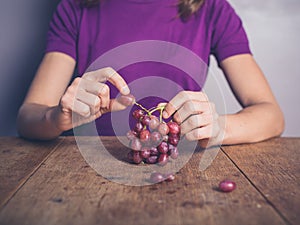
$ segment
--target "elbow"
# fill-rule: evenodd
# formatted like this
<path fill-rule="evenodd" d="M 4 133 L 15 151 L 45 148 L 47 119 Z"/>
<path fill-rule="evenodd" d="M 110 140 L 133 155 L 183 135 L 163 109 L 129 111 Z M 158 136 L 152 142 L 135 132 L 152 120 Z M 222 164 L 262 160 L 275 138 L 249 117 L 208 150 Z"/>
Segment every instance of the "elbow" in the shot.
<path fill-rule="evenodd" d="M 26 105 L 21 106 L 18 113 L 16 120 L 16 127 L 19 137 L 30 140 L 35 141 L 50 141 L 55 139 L 59 136 L 61 132 L 60 133 L 52 128 L 53 127 L 44 121 L 43 122 L 44 109 L 38 107 L 33 105 L 28 105 L 24 104 Z"/>
<path fill-rule="evenodd" d="M 269 132 L 270 138 L 275 137 L 280 137 L 283 133 L 285 129 L 285 122 L 284 115 L 282 111 L 278 105 L 276 105 L 274 109 L 274 106 L 272 111 L 271 109 L 271 113 L 273 113 L 268 117 L 273 119 L 270 120 L 270 121 L 271 129 L 270 127 Z"/>
<path fill-rule="evenodd" d="M 26 138 L 26 129 L 24 127 L 26 123 L 26 118 L 23 108 L 23 106 L 19 109 L 18 114 L 16 120 L 16 127 L 18 135 L 23 138 Z"/>

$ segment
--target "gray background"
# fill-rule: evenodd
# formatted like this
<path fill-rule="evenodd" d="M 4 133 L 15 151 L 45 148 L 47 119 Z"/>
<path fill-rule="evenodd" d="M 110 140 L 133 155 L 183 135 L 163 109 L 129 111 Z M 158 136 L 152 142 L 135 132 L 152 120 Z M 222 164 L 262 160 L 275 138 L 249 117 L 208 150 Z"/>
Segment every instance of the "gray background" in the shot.
<path fill-rule="evenodd" d="M 276 97 L 284 112 L 286 121 L 286 128 L 283 136 L 300 136 L 300 106 L 299 102 L 300 94 L 300 89 L 298 89 L 300 65 L 300 59 L 299 54 L 300 50 L 298 41 L 300 34 L 300 0 L 243 0 L 229 0 L 232 4 L 242 19 L 250 40 L 252 52 L 257 61 L 263 70 L 271 86 Z M 16 135 L 15 120 L 18 109 L 21 104 L 40 61 L 43 55 L 43 50 L 45 46 L 45 40 L 48 23 L 55 7 L 59 0 L 2 0 L 0 10 L 0 69 L 1 73 L 0 78 L 0 135 Z M 225 99 L 227 112 L 235 112 L 241 108 L 234 98 L 220 70 L 217 69 L 215 61 L 212 60 L 211 68 L 214 73 L 214 78 L 208 79 L 205 89 L 209 94 L 214 92 L 216 81 L 220 87 Z M 223 105 L 222 99 L 212 95 L 212 99 L 217 104 Z"/>

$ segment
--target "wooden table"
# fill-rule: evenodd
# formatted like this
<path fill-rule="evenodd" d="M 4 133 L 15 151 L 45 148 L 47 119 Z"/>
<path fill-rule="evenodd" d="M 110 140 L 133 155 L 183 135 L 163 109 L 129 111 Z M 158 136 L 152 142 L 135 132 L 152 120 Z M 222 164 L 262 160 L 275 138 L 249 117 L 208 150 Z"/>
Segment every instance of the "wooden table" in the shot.
<path fill-rule="evenodd" d="M 225 224 L 260 224 L 264 225 L 273 224 L 300 224 L 300 138 L 278 138 L 255 144 L 250 144 L 222 147 L 211 165 L 204 171 L 199 170 L 199 160 L 204 155 L 204 151 L 196 151 L 189 162 L 178 172 L 174 181 L 144 186 L 129 186 L 116 183 L 109 180 L 96 173 L 86 162 L 80 153 L 73 137 L 62 137 L 52 142 L 31 142 L 13 137 L 1 137 L 0 142 L 0 225 L 41 225 L 78 224 L 82 225 L 95 224 L 102 224 L 106 225 L 115 224 L 161 224 L 179 225 L 196 224 Z M 237 189 L 229 193 L 221 193 L 217 188 L 219 182 L 226 178 L 234 180 L 237 184 Z M 122 145 L 113 137 L 101 137 L 104 144 L 117 154 L 124 154 Z"/>

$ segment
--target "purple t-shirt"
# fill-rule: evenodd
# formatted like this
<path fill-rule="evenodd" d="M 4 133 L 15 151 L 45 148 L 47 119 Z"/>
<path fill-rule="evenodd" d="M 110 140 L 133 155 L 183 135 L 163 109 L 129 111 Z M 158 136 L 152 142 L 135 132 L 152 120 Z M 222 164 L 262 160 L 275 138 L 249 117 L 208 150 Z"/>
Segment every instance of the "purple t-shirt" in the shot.
<path fill-rule="evenodd" d="M 90 8 L 84 8 L 77 4 L 75 0 L 62 0 L 53 16 L 48 33 L 46 52 L 58 51 L 69 55 L 76 60 L 79 76 L 83 75 L 88 69 L 96 69 L 101 65 L 115 68 L 131 86 L 132 93 L 148 108 L 155 106 L 158 101 L 168 101 L 180 90 L 200 91 L 206 79 L 206 69 L 192 76 L 183 68 L 195 67 L 193 59 L 188 56 L 183 59 L 172 60 L 175 64 L 164 62 L 164 56 L 154 56 L 155 60 L 149 51 L 162 53 L 165 49 L 159 44 L 168 43 L 173 43 L 181 46 L 197 56 L 204 61 L 202 67 L 209 64 L 209 57 L 212 53 L 219 63 L 226 58 L 238 54 L 250 53 L 248 40 L 240 19 L 234 10 L 226 0 L 206 0 L 198 12 L 187 21 L 183 21 L 178 17 L 177 0 L 103 0 L 100 4 Z M 98 132 L 102 135 L 114 135 L 111 123 L 111 114 L 106 114 L 97 120 Z M 106 64 L 94 63 L 96 59 L 117 48 L 121 50 L 122 57 L 114 56 L 116 60 L 107 61 Z M 154 88 L 162 90 L 164 97 L 161 93 L 150 100 L 144 97 L 148 95 L 154 97 L 153 92 L 147 91 Z M 124 54 L 125 48 L 119 47 L 127 44 L 131 46 L 128 50 L 128 55 Z M 111 86 L 111 96 L 115 97 L 118 93 L 115 88 Z M 150 77 L 161 77 L 165 79 L 146 79 Z M 141 60 L 144 53 L 148 56 Z M 171 51 L 177 48 L 172 45 Z M 117 49 L 114 54 L 119 54 Z M 136 56 L 136 62 L 132 59 Z M 169 59 L 171 53 L 167 54 Z M 131 43 L 138 43 L 137 46 Z M 173 82 L 164 82 L 168 80 Z M 179 85 L 178 87 L 172 83 Z"/>

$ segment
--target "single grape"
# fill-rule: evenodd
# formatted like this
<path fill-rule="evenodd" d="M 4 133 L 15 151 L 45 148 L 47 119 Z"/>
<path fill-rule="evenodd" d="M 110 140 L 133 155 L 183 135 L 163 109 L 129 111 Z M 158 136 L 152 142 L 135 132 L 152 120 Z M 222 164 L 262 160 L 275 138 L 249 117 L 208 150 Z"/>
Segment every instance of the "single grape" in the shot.
<path fill-rule="evenodd" d="M 178 149 L 177 147 L 170 144 L 169 145 L 169 152 L 168 152 L 170 157 L 173 159 L 177 159 L 179 154 Z"/>
<path fill-rule="evenodd" d="M 179 138 L 176 136 L 171 135 L 170 137 L 169 135 L 168 142 L 168 143 L 173 144 L 171 145 L 177 146 L 179 141 Z"/>
<path fill-rule="evenodd" d="M 151 153 L 149 148 L 145 147 L 143 147 L 140 152 L 140 156 L 144 159 L 145 159 L 149 158 Z"/>
<path fill-rule="evenodd" d="M 132 130 L 130 131 L 128 131 L 126 135 L 129 140 L 134 140 L 132 139 L 137 138 L 138 135 L 137 132 L 136 132 Z"/>
<path fill-rule="evenodd" d="M 158 159 L 158 164 L 161 166 L 165 166 L 168 162 L 169 158 L 168 160 L 168 155 L 166 154 L 160 154 L 159 158 Z"/>
<path fill-rule="evenodd" d="M 150 132 L 147 130 L 142 130 L 139 135 L 140 141 L 144 143 L 151 141 L 150 140 Z"/>
<path fill-rule="evenodd" d="M 143 160 L 141 156 L 140 157 L 140 152 L 136 151 L 134 152 L 133 153 L 133 162 L 137 164 L 140 164 L 142 161 Z"/>
<path fill-rule="evenodd" d="M 165 180 L 169 182 L 174 180 L 175 179 L 175 175 L 171 173 L 166 174 L 164 176 Z"/>
<path fill-rule="evenodd" d="M 164 135 L 163 136 L 168 134 L 169 133 L 169 129 L 168 125 L 164 123 L 160 123 L 158 127 L 158 132 L 162 134 L 160 135 Z"/>
<path fill-rule="evenodd" d="M 142 147 L 142 145 L 139 139 L 136 138 L 130 141 L 130 145 L 129 145 L 132 150 L 136 151 L 140 151 Z"/>
<path fill-rule="evenodd" d="M 127 94 L 129 95 L 122 95 L 117 98 L 117 101 L 121 103 L 122 105 L 129 106 L 134 104 L 135 101 L 135 97 L 131 94 Z"/>
<path fill-rule="evenodd" d="M 154 164 L 157 163 L 158 159 L 158 156 L 156 155 L 151 155 L 150 157 L 146 158 L 146 163 L 150 164 Z"/>
<path fill-rule="evenodd" d="M 169 132 L 172 134 L 179 134 L 180 132 L 180 126 L 175 122 L 170 121 L 170 122 L 167 123 L 167 124 L 169 128 Z"/>
<path fill-rule="evenodd" d="M 167 153 L 169 149 L 168 145 L 169 144 L 165 142 L 161 142 L 158 146 L 157 148 L 160 153 L 165 154 Z"/>
<path fill-rule="evenodd" d="M 164 135 L 162 139 L 163 141 L 168 142 L 169 135 L 168 137 L 168 135 Z"/>
<path fill-rule="evenodd" d="M 150 151 L 151 156 L 158 156 L 159 154 L 159 152 L 157 148 L 156 147 L 152 147 L 151 146 Z"/>
<path fill-rule="evenodd" d="M 142 124 L 143 123 L 137 122 L 135 125 L 134 130 L 135 132 L 140 133 L 143 129 L 144 128 Z"/>
<path fill-rule="evenodd" d="M 219 185 L 219 190 L 223 191 L 224 192 L 229 192 L 233 191 L 236 187 L 236 183 L 230 180 L 224 180 L 220 182 Z"/>
<path fill-rule="evenodd" d="M 150 120 L 150 116 L 146 115 L 145 114 L 142 118 L 141 116 L 141 122 L 144 126 L 148 126 L 150 122 L 151 118 Z"/>
<path fill-rule="evenodd" d="M 157 146 L 161 141 L 162 140 L 162 136 L 159 132 L 155 131 L 151 133 L 150 137 L 151 141 L 153 144 L 153 145 Z"/>
<path fill-rule="evenodd" d="M 133 155 L 134 151 L 132 150 L 128 152 L 127 157 L 130 162 L 133 162 Z"/>
<path fill-rule="evenodd" d="M 132 114 L 134 118 L 138 121 L 139 121 L 144 114 L 146 112 L 142 111 L 144 110 L 138 109 L 132 112 L 134 113 Z"/>
<path fill-rule="evenodd" d="M 156 130 L 158 127 L 160 123 L 158 118 L 156 116 L 152 115 L 150 117 L 149 128 L 151 131 Z"/>
<path fill-rule="evenodd" d="M 158 183 L 164 181 L 165 177 L 164 179 L 164 175 L 158 172 L 153 172 L 155 173 L 152 173 L 150 177 L 150 181 L 153 183 Z"/>

